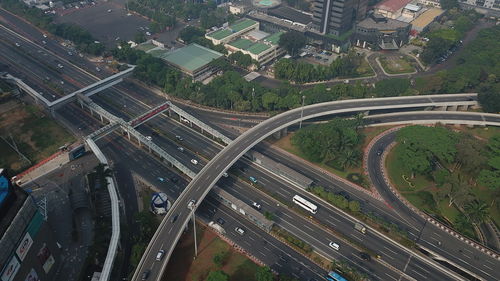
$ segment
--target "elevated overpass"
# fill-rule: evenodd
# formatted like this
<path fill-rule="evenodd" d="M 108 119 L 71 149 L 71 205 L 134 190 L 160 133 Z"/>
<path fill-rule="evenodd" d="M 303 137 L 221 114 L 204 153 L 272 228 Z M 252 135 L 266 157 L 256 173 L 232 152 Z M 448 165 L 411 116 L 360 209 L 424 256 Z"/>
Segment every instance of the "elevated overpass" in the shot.
<path fill-rule="evenodd" d="M 147 248 L 140 262 L 132 280 L 139 280 L 142 271 L 150 270 L 155 280 L 160 280 L 174 248 L 190 218 L 187 208 L 188 202 L 193 199 L 199 202 L 203 200 L 211 188 L 228 168 L 247 151 L 263 139 L 280 130 L 303 120 L 334 114 L 357 112 L 364 112 L 372 110 L 395 109 L 453 107 L 478 105 L 475 100 L 476 94 L 458 94 L 454 95 L 439 95 L 412 97 L 399 97 L 368 99 L 348 100 L 322 103 L 294 109 L 266 120 L 241 135 L 227 146 L 211 161 L 200 171 L 175 202 L 170 211 L 164 218 Z M 161 263 L 155 262 L 155 256 L 161 245 L 169 245 L 164 249 L 167 255 Z M 424 259 L 427 264 L 453 275 L 453 273 L 434 263 Z M 178 215 L 177 221 L 170 223 L 171 217 Z M 500 118 L 494 122 L 500 124 Z"/>

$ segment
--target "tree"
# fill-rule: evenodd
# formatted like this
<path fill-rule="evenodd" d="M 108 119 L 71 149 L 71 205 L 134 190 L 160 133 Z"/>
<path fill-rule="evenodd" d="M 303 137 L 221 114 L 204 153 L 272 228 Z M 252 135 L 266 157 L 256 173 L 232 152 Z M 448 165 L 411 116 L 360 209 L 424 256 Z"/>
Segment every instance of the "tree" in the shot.
<path fill-rule="evenodd" d="M 199 38 L 204 36 L 205 32 L 202 30 L 194 26 L 186 26 L 179 34 L 179 38 L 185 42 L 187 44 L 189 44 L 195 41 Z"/>
<path fill-rule="evenodd" d="M 138 44 L 142 43 L 146 41 L 146 38 L 144 34 L 145 33 L 139 32 L 134 35 L 134 42 Z"/>
<path fill-rule="evenodd" d="M 273 281 L 274 277 L 273 274 L 268 266 L 258 267 L 256 274 L 255 272 L 255 280 L 258 281 Z"/>
<path fill-rule="evenodd" d="M 214 255 L 213 260 L 214 264 L 219 268 L 223 266 L 227 259 L 229 253 L 227 251 L 223 251 Z"/>
<path fill-rule="evenodd" d="M 206 281 L 226 281 L 228 280 L 228 276 L 225 272 L 221 270 L 216 270 L 218 271 L 211 271 L 207 277 Z"/>
<path fill-rule="evenodd" d="M 487 157 L 485 155 L 485 144 L 481 141 L 474 137 L 470 135 L 466 135 L 460 138 L 460 140 L 456 145 L 456 161 L 461 165 L 461 169 L 467 173 L 474 175 L 476 175 L 481 169 L 485 167 L 487 161 Z"/>
<path fill-rule="evenodd" d="M 378 97 L 382 97 L 399 96 L 401 95 L 409 89 L 410 85 L 410 83 L 408 79 L 398 78 L 392 78 L 390 79 L 386 79 L 379 81 L 375 83 L 375 88 L 374 92 Z"/>
<path fill-rule="evenodd" d="M 447 9 L 457 8 L 459 7 L 458 2 L 457 0 L 440 0 L 441 7 L 444 9 L 449 10 Z"/>
<path fill-rule="evenodd" d="M 337 163 L 339 164 L 342 169 L 344 169 L 348 167 L 353 167 L 358 165 L 360 160 L 360 154 L 358 150 L 346 149 L 344 149 L 340 154 L 338 157 Z"/>
<path fill-rule="evenodd" d="M 296 31 L 291 31 L 285 33 L 281 35 L 278 43 L 280 47 L 281 47 L 287 51 L 291 56 L 293 56 L 297 55 L 300 49 L 306 45 L 307 39 L 303 34 Z"/>
<path fill-rule="evenodd" d="M 349 207 L 348 207 L 352 212 L 356 212 L 355 213 L 360 211 L 360 203 L 358 201 L 354 200 L 350 201 L 349 202 Z"/>
<path fill-rule="evenodd" d="M 489 217 L 489 210 L 488 206 L 484 201 L 480 200 L 473 200 L 464 206 L 464 209 L 466 213 L 466 215 L 472 223 L 478 225 L 486 221 Z"/>

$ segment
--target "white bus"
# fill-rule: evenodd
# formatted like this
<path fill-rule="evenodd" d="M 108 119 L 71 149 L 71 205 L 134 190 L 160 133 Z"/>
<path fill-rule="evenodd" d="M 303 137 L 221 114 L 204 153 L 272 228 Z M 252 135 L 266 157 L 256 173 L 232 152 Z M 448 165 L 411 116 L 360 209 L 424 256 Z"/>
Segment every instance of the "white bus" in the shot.
<path fill-rule="evenodd" d="M 317 206 L 303 198 L 298 195 L 295 195 L 293 198 L 293 202 L 301 207 L 314 214 L 316 214 L 317 210 Z"/>

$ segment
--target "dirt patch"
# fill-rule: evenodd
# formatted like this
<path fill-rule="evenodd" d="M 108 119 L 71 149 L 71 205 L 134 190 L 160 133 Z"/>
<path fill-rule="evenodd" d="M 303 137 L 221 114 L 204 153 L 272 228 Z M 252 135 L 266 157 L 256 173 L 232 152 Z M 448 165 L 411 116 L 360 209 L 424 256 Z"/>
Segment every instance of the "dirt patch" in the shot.
<path fill-rule="evenodd" d="M 243 280 L 254 280 L 254 275 L 258 266 L 243 255 L 235 251 L 233 248 L 205 226 L 197 224 L 198 250 L 198 256 L 194 260 L 194 242 L 192 229 L 189 229 L 181 238 L 174 251 L 167 268 L 163 281 L 200 281 L 205 280 L 211 270 L 222 270 L 230 276 L 230 280 L 238 281 Z M 213 261 L 216 254 L 222 254 L 223 258 L 222 267 L 218 267 Z"/>

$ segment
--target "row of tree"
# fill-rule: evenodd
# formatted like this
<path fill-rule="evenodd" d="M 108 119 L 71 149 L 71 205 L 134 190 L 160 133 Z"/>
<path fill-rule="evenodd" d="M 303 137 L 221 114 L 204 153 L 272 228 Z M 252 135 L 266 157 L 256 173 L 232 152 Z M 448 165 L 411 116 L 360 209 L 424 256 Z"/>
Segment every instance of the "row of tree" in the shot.
<path fill-rule="evenodd" d="M 500 26 L 495 26 L 480 31 L 475 39 L 466 45 L 456 61 L 457 65 L 452 69 L 441 71 L 433 75 L 417 78 L 415 89 L 421 94 L 457 93 L 464 92 L 479 92 L 479 100 L 481 105 L 486 112 L 500 112 L 500 40 Z"/>
<path fill-rule="evenodd" d="M 355 51 L 350 51 L 347 55 L 337 59 L 327 66 L 309 64 L 311 63 L 301 62 L 291 59 L 280 59 L 275 65 L 274 69 L 276 78 L 292 81 L 299 83 L 322 81 L 329 80 L 338 77 L 352 77 L 358 75 L 357 70 L 365 56 L 357 55 Z"/>
<path fill-rule="evenodd" d="M 460 39 L 464 37 L 465 33 L 472 28 L 479 17 L 479 14 L 473 10 L 462 11 L 457 8 L 452 8 L 446 12 L 446 14 L 440 21 L 442 25 L 438 27 L 438 29 L 429 31 L 425 36 L 429 38 L 429 41 L 426 47 L 422 53 L 421 58 L 425 63 L 430 64 L 435 62 L 438 58 L 442 56 L 455 45 L 459 43 Z M 453 22 L 449 27 L 445 27 L 446 22 Z"/>
<path fill-rule="evenodd" d="M 102 54 L 105 49 L 104 45 L 96 41 L 88 31 L 74 24 L 68 23 L 53 23 L 53 15 L 47 15 L 40 9 L 28 6 L 21 1 L 13 0 L 5 0 L 0 2 L 0 5 L 4 8 L 26 19 L 36 26 L 62 38 L 72 41 L 76 45 L 78 49 L 89 54 L 98 55 Z"/>

